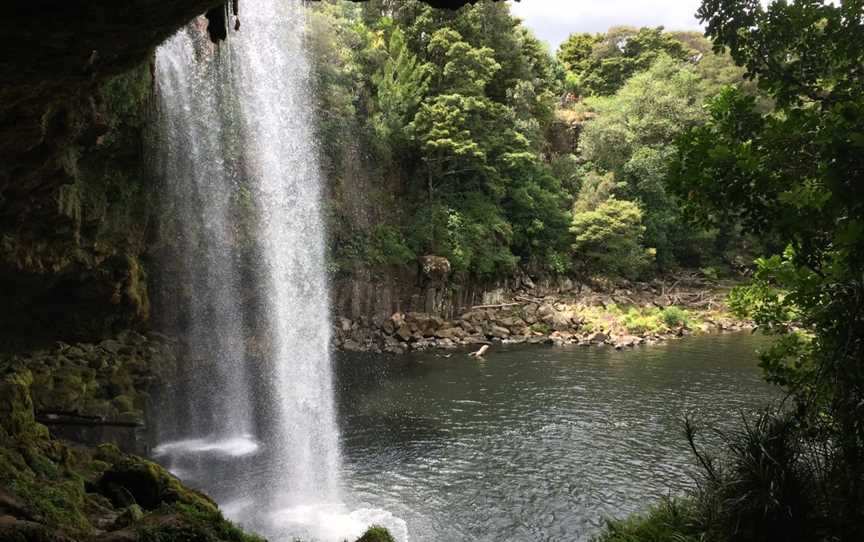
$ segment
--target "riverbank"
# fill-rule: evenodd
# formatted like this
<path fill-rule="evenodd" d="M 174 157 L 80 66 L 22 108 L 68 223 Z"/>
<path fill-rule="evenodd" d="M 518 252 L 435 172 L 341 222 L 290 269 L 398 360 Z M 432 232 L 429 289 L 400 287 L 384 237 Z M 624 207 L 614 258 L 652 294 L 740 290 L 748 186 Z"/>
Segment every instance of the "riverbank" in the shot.
<path fill-rule="evenodd" d="M 499 343 L 508 344 L 548 344 L 558 346 L 573 344 L 584 346 L 608 345 L 617 348 L 626 348 L 668 340 L 695 333 L 752 330 L 753 323 L 734 317 L 726 305 L 726 298 L 736 283 L 732 281 L 708 281 L 696 275 L 683 275 L 672 279 L 621 285 L 603 282 L 562 292 L 538 294 L 530 283 L 520 290 L 500 294 L 495 303 L 466 307 L 457 318 L 447 319 L 424 312 L 396 312 L 379 323 L 363 316 L 355 320 L 343 317 L 337 319 L 333 336 L 335 348 L 347 351 L 401 353 L 419 350 Z"/>

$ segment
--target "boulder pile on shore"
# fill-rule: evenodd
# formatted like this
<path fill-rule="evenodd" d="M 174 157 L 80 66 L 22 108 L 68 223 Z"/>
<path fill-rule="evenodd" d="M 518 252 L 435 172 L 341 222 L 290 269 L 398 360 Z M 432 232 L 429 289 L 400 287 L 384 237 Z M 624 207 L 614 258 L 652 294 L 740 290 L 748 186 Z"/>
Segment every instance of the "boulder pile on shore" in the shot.
<path fill-rule="evenodd" d="M 583 295 L 577 298 L 556 296 L 535 297 L 516 295 L 500 303 L 470 307 L 456 318 L 446 319 L 432 314 L 416 312 L 397 312 L 380 322 L 363 316 L 354 320 L 344 317 L 337 318 L 333 335 L 335 346 L 341 350 L 397 353 L 434 348 L 451 348 L 467 345 L 498 343 L 596 346 L 605 345 L 620 349 L 654 343 L 695 333 L 718 331 L 738 331 L 752 328 L 752 324 L 729 315 L 724 302 L 728 289 L 709 292 L 652 295 L 652 290 L 644 289 L 639 291 L 617 290 L 607 295 Z"/>

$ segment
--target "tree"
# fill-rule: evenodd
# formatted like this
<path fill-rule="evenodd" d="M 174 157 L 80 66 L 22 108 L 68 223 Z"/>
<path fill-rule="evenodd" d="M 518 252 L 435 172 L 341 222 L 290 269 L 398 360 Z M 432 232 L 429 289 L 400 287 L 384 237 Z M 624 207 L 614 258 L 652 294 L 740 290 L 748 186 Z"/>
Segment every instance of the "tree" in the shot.
<path fill-rule="evenodd" d="M 579 33 L 575 33 L 570 35 L 559 47 L 557 58 L 569 72 L 578 73 L 583 73 L 589 70 L 594 59 L 593 54 L 594 48 L 603 38 L 601 34 Z"/>
<path fill-rule="evenodd" d="M 612 95 L 633 75 L 650 67 L 659 56 L 664 55 L 679 60 L 685 60 L 696 53 L 663 31 L 662 27 L 637 29 L 632 27 L 620 26 L 611 28 L 603 35 L 575 34 L 566 40 L 559 50 L 559 61 L 563 63 L 568 73 L 568 82 L 574 91 L 584 95 Z"/>
<path fill-rule="evenodd" d="M 642 212 L 636 204 L 612 197 L 602 203 L 594 210 L 574 213 L 571 230 L 574 235 L 573 250 L 577 265 L 585 272 L 613 273 L 632 278 L 637 278 L 649 261 L 648 255 L 639 242 L 644 229 L 642 225 Z"/>
<path fill-rule="evenodd" d="M 590 171 L 585 175 L 576 200 L 573 205 L 573 214 L 595 210 L 598 206 L 613 196 L 623 188 L 615 179 L 614 173 L 610 172 L 603 174 L 594 171 Z"/>
<path fill-rule="evenodd" d="M 752 232 L 782 239 L 788 248 L 760 260 L 754 283 L 737 293 L 737 306 L 751 311 L 759 326 L 781 338 L 761 359 L 768 379 L 784 387 L 796 402 L 799 420 L 816 446 L 830 450 L 825 485 L 829 501 L 838 505 L 825 513 L 831 522 L 823 539 L 864 540 L 864 28 L 864 5 L 861 0 L 827 3 L 815 0 L 771 3 L 767 8 L 750 0 L 705 0 L 699 12 L 717 49 L 727 47 L 736 62 L 746 67 L 748 77 L 756 80 L 761 94 L 776 104 L 775 111 L 761 111 L 753 97 L 729 88 L 712 102 L 708 124 L 691 129 L 680 141 L 670 180 L 687 203 L 687 210 L 705 225 L 734 218 Z"/>
<path fill-rule="evenodd" d="M 657 262 L 662 266 L 669 266 L 678 261 L 677 248 L 685 246 L 684 240 L 690 232 L 677 226 L 679 222 L 678 206 L 665 187 L 668 161 L 674 153 L 673 144 L 677 136 L 685 130 L 703 123 L 707 115 L 702 107 L 706 89 L 693 66 L 661 55 L 649 69 L 634 76 L 613 96 L 587 99 L 586 103 L 596 114 L 596 118 L 586 122 L 580 141 L 583 156 L 599 171 L 610 171 L 621 184 L 617 193 L 639 203 L 645 214 L 645 244 L 657 250 Z"/>
<path fill-rule="evenodd" d="M 323 49 L 327 56 L 340 58 L 342 79 L 328 66 L 315 66 L 333 84 L 320 86 L 322 109 L 339 98 L 340 111 L 327 114 L 326 141 L 336 140 L 330 134 L 359 136 L 345 144 L 358 146 L 358 154 L 371 159 L 365 165 L 393 184 L 385 188 L 399 207 L 381 213 L 384 224 L 366 224 L 363 232 L 333 235 L 350 241 L 361 238 L 373 243 L 376 231 L 387 231 L 385 246 L 407 248 L 415 254 L 434 253 L 448 257 L 458 274 L 490 276 L 512 273 L 517 264 L 544 270 L 568 271 L 570 195 L 543 160 L 546 128 L 553 119 L 553 62 L 545 47 L 511 16 L 505 3 L 483 2 L 457 10 L 436 10 L 416 0 L 373 0 L 360 6 L 334 2 L 316 3 L 315 12 L 322 15 L 330 33 Z M 362 247 L 354 253 L 386 257 L 375 250 Z M 313 59 L 326 61 L 324 54 Z"/>
<path fill-rule="evenodd" d="M 434 73 L 433 89 L 437 92 L 442 93 L 447 92 L 468 95 L 483 95 L 487 84 L 491 81 L 495 74 L 501 67 L 494 59 L 493 52 L 489 47 L 483 47 L 477 48 L 464 41 L 459 33 L 449 28 L 442 28 L 434 33 L 429 41 L 428 50 L 432 62 L 436 64 L 438 68 Z"/>
<path fill-rule="evenodd" d="M 397 147 L 404 146 L 404 128 L 413 118 L 428 88 L 431 68 L 427 65 L 422 63 L 407 49 L 403 32 L 398 27 L 392 31 L 387 48 L 387 57 L 380 69 L 372 76 L 377 90 L 377 103 L 380 111 L 376 120 L 382 137 L 386 139 L 394 139 Z"/>

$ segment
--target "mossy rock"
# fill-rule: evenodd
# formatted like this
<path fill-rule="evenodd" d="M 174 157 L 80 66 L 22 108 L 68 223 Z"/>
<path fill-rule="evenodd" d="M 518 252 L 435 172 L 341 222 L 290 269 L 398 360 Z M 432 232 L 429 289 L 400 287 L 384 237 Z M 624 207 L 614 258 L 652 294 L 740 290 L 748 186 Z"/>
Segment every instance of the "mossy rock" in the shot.
<path fill-rule="evenodd" d="M 135 410 L 134 398 L 129 395 L 120 395 L 112 399 L 112 403 L 118 412 L 129 412 Z"/>
<path fill-rule="evenodd" d="M 214 501 L 202 493 L 184 487 L 177 478 L 156 463 L 134 456 L 122 454 L 117 448 L 111 445 L 104 445 L 99 447 L 96 458 L 112 464 L 111 468 L 104 472 L 97 485 L 99 492 L 111 499 L 115 506 L 124 507 L 136 504 L 147 510 L 152 510 L 166 503 L 182 503 L 210 510 L 218 510 Z M 135 502 L 127 502 L 130 495 Z"/>
<path fill-rule="evenodd" d="M 0 430 L 10 437 L 27 435 L 37 431 L 32 400 L 29 389 L 33 381 L 33 377 L 31 371 L 18 371 L 6 375 L 0 379 Z"/>
<path fill-rule="evenodd" d="M 86 355 L 63 359 L 58 353 L 72 349 L 67 344 L 37 356 L 31 354 L 0 359 L 0 495 L 11 496 L 5 501 L 0 500 L 0 540 L 14 542 L 68 542 L 75 541 L 130 542 L 261 542 L 259 538 L 245 534 L 222 516 L 215 503 L 207 496 L 183 486 L 177 478 L 155 463 L 121 452 L 115 445 L 103 445 L 95 449 L 66 443 L 51 437 L 45 426 L 36 422 L 35 408 L 48 408 L 58 396 L 62 396 L 57 407 L 81 405 L 85 411 L 109 411 L 113 417 L 140 416 L 139 411 L 117 412 L 141 404 L 147 396 L 138 389 L 145 380 L 132 377 L 131 364 L 121 363 L 124 370 L 113 384 L 132 387 L 113 395 L 106 392 L 112 383 L 100 383 L 87 363 L 89 356 L 104 355 L 90 345 L 78 345 Z M 139 363 L 143 369 L 158 352 L 152 348 Z"/>
<path fill-rule="evenodd" d="M 373 525 L 365 532 L 363 536 L 355 542 L 396 542 L 394 537 L 389 532 L 387 529 L 381 526 Z"/>
<path fill-rule="evenodd" d="M 130 526 L 139 521 L 144 517 L 144 513 L 140 506 L 133 504 L 123 510 L 114 522 L 113 525 L 113 530 L 123 529 Z"/>
<path fill-rule="evenodd" d="M 157 510 L 145 516 L 128 527 L 102 535 L 96 540 L 100 542 L 265 542 L 261 538 L 245 533 L 224 518 L 218 510 L 206 510 L 195 506 L 179 503 L 164 505 Z"/>
<path fill-rule="evenodd" d="M 22 520 L 5 520 L 0 523 L 0 539 L 4 542 L 78 542 L 77 540 L 57 530 L 42 524 L 30 521 Z"/>

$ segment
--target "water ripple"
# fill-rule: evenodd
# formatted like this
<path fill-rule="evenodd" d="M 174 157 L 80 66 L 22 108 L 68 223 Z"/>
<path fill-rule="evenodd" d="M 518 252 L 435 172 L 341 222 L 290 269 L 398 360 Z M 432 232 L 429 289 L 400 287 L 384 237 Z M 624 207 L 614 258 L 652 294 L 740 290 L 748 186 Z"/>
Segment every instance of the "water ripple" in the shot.
<path fill-rule="evenodd" d="M 728 425 L 737 421 L 737 410 L 765 403 L 773 397 L 772 390 L 763 383 L 752 352 L 761 339 L 747 335 L 724 335 L 693 338 L 656 347 L 622 351 L 609 349 L 497 347 L 482 365 L 458 354 L 446 360 L 427 353 L 395 359 L 365 357 L 361 365 L 349 355 L 340 360 L 341 420 L 346 468 L 345 479 L 358 500 L 372 507 L 383 508 L 404 519 L 412 541 L 530 541 L 569 542 L 589 539 L 606 516 L 616 516 L 639 510 L 658 497 L 687 490 L 694 467 L 680 428 L 682 413 L 701 410 L 708 421 Z"/>

